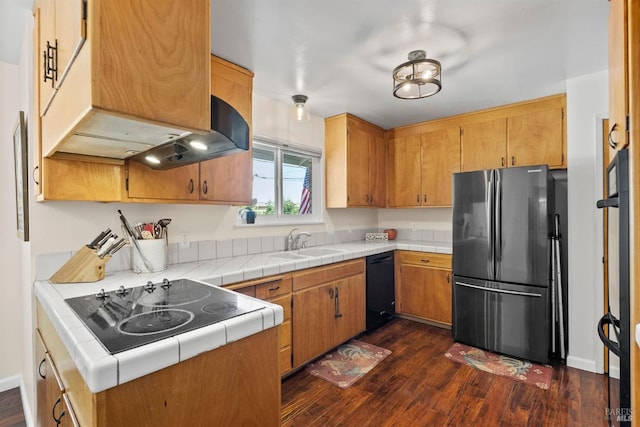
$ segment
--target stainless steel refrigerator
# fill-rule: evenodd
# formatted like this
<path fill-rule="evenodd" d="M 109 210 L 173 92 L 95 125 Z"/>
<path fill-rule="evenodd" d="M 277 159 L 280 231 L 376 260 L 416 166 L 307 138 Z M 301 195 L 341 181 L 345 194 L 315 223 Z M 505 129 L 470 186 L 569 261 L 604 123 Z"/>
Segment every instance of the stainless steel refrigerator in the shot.
<path fill-rule="evenodd" d="M 552 178 L 546 165 L 539 166 L 510 168 L 457 173 L 453 175 L 453 322 L 452 327 L 454 340 L 480 348 L 533 361 L 545 363 L 550 359 L 550 303 L 551 243 L 550 239 L 553 213 L 553 191 Z"/>

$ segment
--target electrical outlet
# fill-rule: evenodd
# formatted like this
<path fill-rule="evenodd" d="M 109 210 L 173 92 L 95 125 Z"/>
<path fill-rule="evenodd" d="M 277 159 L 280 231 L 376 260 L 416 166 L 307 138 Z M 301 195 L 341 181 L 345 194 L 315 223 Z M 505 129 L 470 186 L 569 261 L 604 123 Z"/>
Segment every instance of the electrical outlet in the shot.
<path fill-rule="evenodd" d="M 191 248 L 190 247 L 190 243 L 188 235 L 188 233 L 181 233 L 180 236 L 180 240 L 179 242 L 180 248 L 185 249 Z"/>

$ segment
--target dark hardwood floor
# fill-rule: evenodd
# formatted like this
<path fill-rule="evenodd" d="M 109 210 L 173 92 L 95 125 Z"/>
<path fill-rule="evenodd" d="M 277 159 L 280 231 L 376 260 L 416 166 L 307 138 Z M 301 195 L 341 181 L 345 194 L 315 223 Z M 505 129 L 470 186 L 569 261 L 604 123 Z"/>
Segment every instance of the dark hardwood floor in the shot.
<path fill-rule="evenodd" d="M 282 382 L 282 426 L 553 426 L 606 426 L 605 410 L 606 401 L 604 376 L 555 364 L 551 388 L 547 390 L 484 372 L 447 359 L 444 354 L 453 343 L 450 331 L 402 319 L 396 319 L 384 327 L 360 338 L 364 341 L 390 350 L 394 352 L 350 388 L 343 390 L 302 370 Z"/>
<path fill-rule="evenodd" d="M 15 388 L 1 392 L 0 393 L 0 427 L 11 427 L 26 426 L 21 399 L 20 388 Z"/>

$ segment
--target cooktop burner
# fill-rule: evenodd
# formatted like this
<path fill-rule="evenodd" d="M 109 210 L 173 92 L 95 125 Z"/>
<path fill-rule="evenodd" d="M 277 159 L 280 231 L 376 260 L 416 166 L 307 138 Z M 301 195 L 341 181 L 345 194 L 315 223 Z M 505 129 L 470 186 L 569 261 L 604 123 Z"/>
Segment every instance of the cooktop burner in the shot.
<path fill-rule="evenodd" d="M 164 279 L 162 283 L 153 283 L 149 282 L 145 285 L 126 289 L 122 287 L 112 293 L 102 290 L 99 294 L 66 299 L 67 303 L 108 351 L 113 354 L 176 335 L 263 308 L 262 304 L 245 296 L 204 284 L 186 279 L 171 281 Z"/>

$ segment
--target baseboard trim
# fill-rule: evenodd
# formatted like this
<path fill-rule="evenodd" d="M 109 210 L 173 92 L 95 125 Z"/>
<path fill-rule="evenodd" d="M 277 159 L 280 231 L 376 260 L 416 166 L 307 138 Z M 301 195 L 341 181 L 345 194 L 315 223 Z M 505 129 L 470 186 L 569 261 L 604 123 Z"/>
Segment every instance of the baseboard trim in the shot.
<path fill-rule="evenodd" d="M 6 378 L 0 379 L 0 392 L 6 391 L 17 387 L 21 387 L 22 380 L 21 376 L 17 375 L 15 376 L 8 377 Z"/>
<path fill-rule="evenodd" d="M 567 366 L 578 369 L 590 372 L 597 373 L 596 365 L 595 361 L 572 356 L 568 356 L 566 362 Z"/>

